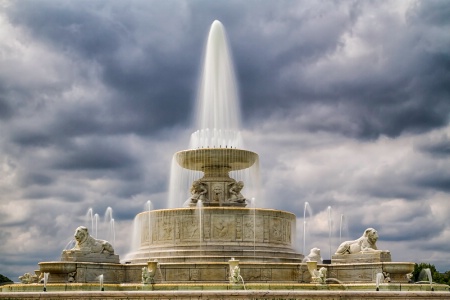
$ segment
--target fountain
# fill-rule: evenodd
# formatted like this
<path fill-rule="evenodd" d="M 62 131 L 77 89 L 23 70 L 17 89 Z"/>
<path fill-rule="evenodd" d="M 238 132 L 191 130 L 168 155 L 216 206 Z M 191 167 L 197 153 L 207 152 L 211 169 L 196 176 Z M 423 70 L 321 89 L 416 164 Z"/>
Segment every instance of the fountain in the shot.
<path fill-rule="evenodd" d="M 76 242 L 72 248 L 63 250 L 60 261 L 38 263 L 41 269 L 35 274 L 44 274 L 45 289 L 48 280 L 55 292 L 60 291 L 54 298 L 87 298 L 93 295 L 82 293 L 100 280 L 101 290 L 108 284 L 108 291 L 97 297 L 120 298 L 162 298 L 171 290 L 170 298 L 200 298 L 217 297 L 230 299 L 248 297 L 256 299 L 283 299 L 287 296 L 292 299 L 339 298 L 357 299 L 376 297 L 380 299 L 407 298 L 397 292 L 370 294 L 368 287 L 379 286 L 378 273 L 388 274 L 392 280 L 387 289 L 420 290 L 421 284 L 408 284 L 406 274 L 412 272 L 415 263 L 403 262 L 392 262 L 390 252 L 377 249 L 378 232 L 369 227 L 358 240 L 342 242 L 332 257 L 330 264 L 323 264 L 319 249 L 314 247 L 307 257 L 293 250 L 297 216 L 290 212 L 256 207 L 256 193 L 259 159 L 258 154 L 245 149 L 239 130 L 239 109 L 233 68 L 222 24 L 216 20 L 212 25 L 208 38 L 202 82 L 199 94 L 197 123 L 198 129 L 192 135 L 189 149 L 174 153 L 168 209 L 152 210 L 150 201 L 135 218 L 133 248 L 122 263 L 109 242 L 97 239 L 98 214 L 88 211 L 94 236 L 90 236 L 89 228 L 82 226 L 77 228 L 74 235 Z M 37 292 L 33 283 L 3 286 L 0 298 L 15 299 L 15 292 L 24 291 Z M 331 257 L 331 206 L 328 210 L 330 255 Z M 447 285 L 434 285 L 434 290 L 449 291 Z M 107 209 L 108 217 L 113 232 L 112 209 Z M 310 203 L 306 202 L 304 214 L 304 234 L 306 226 L 306 211 Z M 228 291 L 238 289 L 241 282 L 245 291 Z M 431 296 L 436 297 L 442 294 L 436 291 Z M 430 294 L 423 294 L 422 299 L 429 298 Z"/>
<path fill-rule="evenodd" d="M 162 267 L 167 263 L 201 264 L 207 262 L 210 270 L 217 268 L 217 278 L 222 278 L 223 268 L 220 264 L 213 267 L 211 262 L 227 262 L 232 256 L 239 260 L 265 263 L 278 261 L 294 263 L 300 263 L 304 256 L 294 251 L 292 230 L 295 226 L 295 216 L 288 212 L 256 208 L 255 201 L 244 197 L 244 190 L 252 184 L 252 179 L 248 177 L 249 169 L 258 168 L 258 154 L 249 150 L 243 149 L 243 141 L 238 130 L 240 119 L 238 100 L 233 68 L 222 24 L 217 21 L 212 24 L 209 35 L 197 110 L 197 130 L 191 136 L 190 149 L 176 152 L 173 158 L 178 168 L 172 168 L 172 182 L 188 182 L 184 187 L 181 183 L 171 187 L 169 194 L 178 196 L 170 201 L 179 207 L 138 214 L 140 219 L 146 218 L 151 214 L 152 240 L 147 244 L 141 236 L 141 242 L 126 259 L 132 264 L 148 262 L 149 258 L 157 259 Z M 205 276 L 205 280 L 211 280 L 214 276 Z M 178 276 L 179 280 L 190 280 L 185 278 Z M 256 229 L 256 223 L 262 227 Z M 184 194 L 190 190 L 190 195 Z"/>

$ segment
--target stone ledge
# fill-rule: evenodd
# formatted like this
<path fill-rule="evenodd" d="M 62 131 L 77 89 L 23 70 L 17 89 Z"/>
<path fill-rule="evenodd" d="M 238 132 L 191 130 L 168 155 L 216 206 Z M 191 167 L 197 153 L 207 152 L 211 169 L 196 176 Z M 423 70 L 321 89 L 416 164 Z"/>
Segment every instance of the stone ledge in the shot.
<path fill-rule="evenodd" d="M 367 263 L 390 262 L 391 262 L 391 255 L 389 251 L 378 251 L 374 252 L 362 252 L 354 254 L 333 255 L 331 261 L 332 264 L 336 264 Z"/>
<path fill-rule="evenodd" d="M 106 263 L 120 263 L 119 255 L 110 254 L 94 253 L 78 251 L 66 250 L 62 253 L 61 257 L 61 261 L 80 262 L 85 262 Z"/>

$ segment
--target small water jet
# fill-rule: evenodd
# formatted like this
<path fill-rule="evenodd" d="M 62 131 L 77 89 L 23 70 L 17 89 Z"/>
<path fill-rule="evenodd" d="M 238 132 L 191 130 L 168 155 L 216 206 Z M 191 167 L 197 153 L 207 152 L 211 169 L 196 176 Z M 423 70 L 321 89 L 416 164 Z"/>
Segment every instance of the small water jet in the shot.
<path fill-rule="evenodd" d="M 380 284 L 383 283 L 385 278 L 383 273 L 377 273 L 376 276 L 376 291 L 379 291 Z"/>
<path fill-rule="evenodd" d="M 94 228 L 95 238 L 99 237 L 98 236 L 98 224 L 99 216 L 96 212 L 96 214 L 94 214 Z"/>
<path fill-rule="evenodd" d="M 320 284 L 326 283 L 327 269 L 328 268 L 322 267 L 318 270 L 317 269 L 317 261 L 310 260 L 306 262 L 307 266 L 307 268 L 311 276 L 311 283 L 322 283 Z"/>
<path fill-rule="evenodd" d="M 246 290 L 245 283 L 243 278 L 240 273 L 239 260 L 234 260 L 236 259 L 232 258 L 229 261 L 229 274 L 230 274 L 229 278 L 230 284 L 235 285 L 239 284 L 239 282 L 242 282 L 244 289 L 245 290 Z"/>
<path fill-rule="evenodd" d="M 98 276 L 99 283 L 100 287 L 100 291 L 104 291 L 104 275 L 102 274 Z"/>
<path fill-rule="evenodd" d="M 111 242 L 114 247 L 115 241 L 115 227 L 113 215 L 113 210 L 111 207 L 107 207 L 107 208 L 104 215 L 104 222 L 108 229 L 107 238 L 108 241 L 112 241 Z"/>
<path fill-rule="evenodd" d="M 307 227 L 306 214 L 308 211 L 310 219 L 312 216 L 312 209 L 309 203 L 310 202 L 305 202 L 304 206 L 303 219 L 303 246 L 302 253 L 306 253 L 306 241 Z"/>
<path fill-rule="evenodd" d="M 429 283 L 431 291 L 434 291 L 433 284 L 433 282 L 431 270 L 430 268 L 425 268 L 421 270 L 418 277 L 419 281 L 416 283 Z"/>
<path fill-rule="evenodd" d="M 147 283 L 153 284 L 155 283 L 155 279 L 154 279 L 156 275 L 158 267 L 158 263 L 156 260 L 152 260 L 147 262 L 147 266 L 142 269 L 142 282 L 145 284 L 149 284 Z"/>
<path fill-rule="evenodd" d="M 342 231 L 344 220 L 345 219 L 344 214 L 341 214 L 340 218 L 339 231 L 339 243 L 343 242 L 342 241 Z"/>
<path fill-rule="evenodd" d="M 49 275 L 49 273 L 48 272 L 44 272 L 43 275 L 43 285 L 44 283 L 43 291 L 46 292 L 47 290 L 47 286 Z"/>
<path fill-rule="evenodd" d="M 91 208 L 89 208 L 86 214 L 86 224 L 85 226 L 89 228 L 91 231 L 92 233 L 94 230 L 94 220 L 93 209 Z M 90 224 L 90 228 L 89 226 Z"/>

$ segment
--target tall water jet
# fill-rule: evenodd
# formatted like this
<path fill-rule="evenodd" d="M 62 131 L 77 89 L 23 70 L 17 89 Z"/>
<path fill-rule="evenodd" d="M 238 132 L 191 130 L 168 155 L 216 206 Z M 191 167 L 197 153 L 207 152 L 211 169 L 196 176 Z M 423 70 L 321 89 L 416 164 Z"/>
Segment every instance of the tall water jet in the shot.
<path fill-rule="evenodd" d="M 332 221 L 331 206 L 328 206 L 327 209 L 328 214 L 328 218 L 329 242 L 329 256 L 331 260 L 332 254 L 331 246 L 332 228 Z"/>
<path fill-rule="evenodd" d="M 241 114 L 239 107 L 239 101 L 233 63 L 227 40 L 225 30 L 221 22 L 215 20 L 211 26 L 208 37 L 204 61 L 201 83 L 198 93 L 198 98 L 196 110 L 196 123 L 198 130 L 192 134 L 190 147 L 191 149 L 204 148 L 242 148 L 243 146 L 239 131 Z"/>
<path fill-rule="evenodd" d="M 189 150 L 181 151 L 175 154 L 172 170 L 169 194 L 169 207 L 179 207 L 181 199 L 189 198 L 185 205 L 195 207 L 198 200 L 202 200 L 204 206 L 246 206 L 246 199 L 241 193 L 245 183 L 245 189 L 256 196 L 257 190 L 255 180 L 259 180 L 259 176 L 249 169 L 258 169 L 258 154 L 243 149 L 242 137 L 239 131 L 240 123 L 240 114 L 238 94 L 233 65 L 223 25 L 218 21 L 214 21 L 209 32 L 206 48 L 201 82 L 198 93 L 197 105 L 195 118 L 197 130 L 191 136 Z M 189 184 L 191 196 L 188 195 Z"/>

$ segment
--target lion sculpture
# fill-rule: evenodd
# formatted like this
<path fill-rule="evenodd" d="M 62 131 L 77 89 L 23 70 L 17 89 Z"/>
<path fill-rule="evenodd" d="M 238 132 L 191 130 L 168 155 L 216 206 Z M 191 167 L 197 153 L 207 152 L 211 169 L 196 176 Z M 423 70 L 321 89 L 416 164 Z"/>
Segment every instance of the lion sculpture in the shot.
<path fill-rule="evenodd" d="M 352 254 L 363 252 L 368 252 L 379 251 L 376 245 L 378 238 L 378 234 L 376 230 L 372 228 L 367 228 L 362 236 L 356 240 L 350 241 L 346 241 L 341 244 L 336 251 L 335 255 Z"/>
<path fill-rule="evenodd" d="M 74 247 L 71 250 L 86 252 L 91 253 L 96 253 L 114 255 L 114 250 L 112 246 L 109 242 L 91 237 L 89 233 L 87 228 L 83 226 L 79 226 L 76 230 L 74 236 L 76 243 Z"/>

